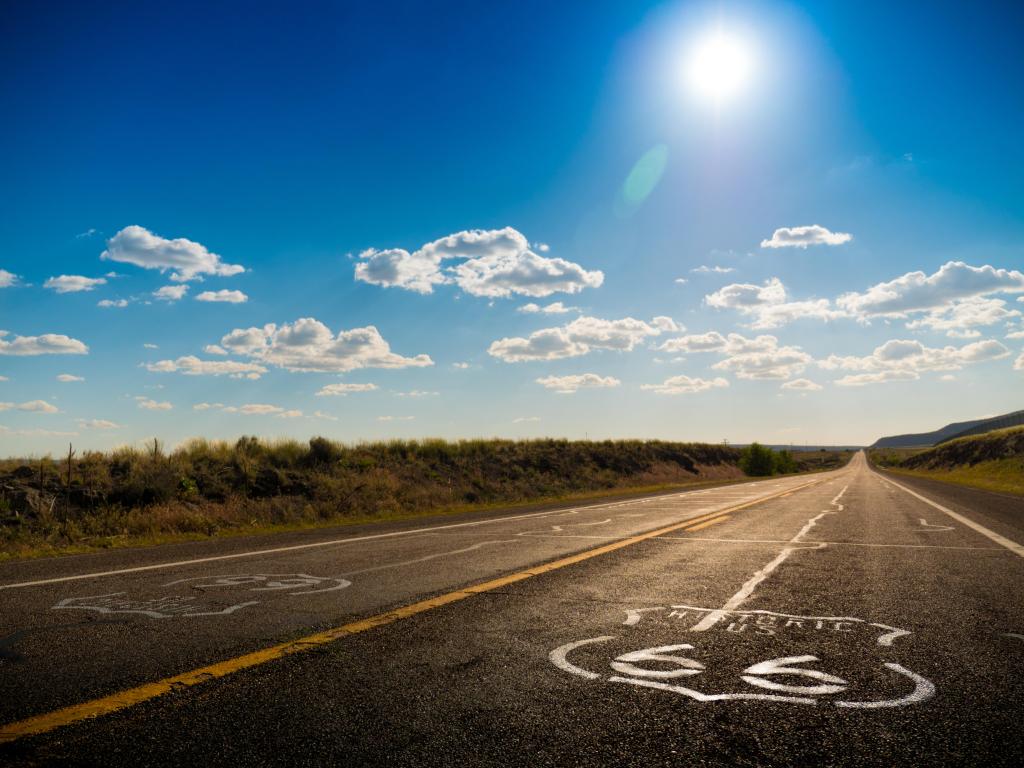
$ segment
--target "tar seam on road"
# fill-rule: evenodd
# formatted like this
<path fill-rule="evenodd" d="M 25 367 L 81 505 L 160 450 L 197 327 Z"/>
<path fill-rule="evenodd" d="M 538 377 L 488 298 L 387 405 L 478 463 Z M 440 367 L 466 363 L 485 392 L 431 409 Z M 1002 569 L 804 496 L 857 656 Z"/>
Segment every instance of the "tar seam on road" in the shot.
<path fill-rule="evenodd" d="M 363 541 L 411 535 L 539 517 L 552 517 L 605 508 L 611 508 L 660 499 L 673 499 L 707 491 L 683 491 L 657 495 L 638 500 L 634 499 L 531 513 L 423 528 L 405 530 L 280 547 L 141 566 L 16 583 L 0 584 L 0 590 L 28 587 L 94 578 L 163 569 L 181 566 L 265 555 L 330 546 L 336 546 Z M 751 488 L 760 482 L 741 484 Z"/>
<path fill-rule="evenodd" d="M 537 566 L 421 601 L 321 632 L 106 696 L 0 726 L 0 745 L 25 737 L 43 734 L 61 727 L 128 708 L 171 692 L 180 690 L 291 655 L 321 647 L 340 639 L 392 623 L 455 602 L 621 549 L 625 547 L 694 525 L 780 497 L 783 491 L 705 515 L 633 536 Z M 820 484 L 824 480 L 816 479 L 784 492 L 788 493 Z"/>
<path fill-rule="evenodd" d="M 1019 556 L 1024 558 L 1024 546 L 1013 541 L 993 531 L 978 523 L 943 506 L 888 478 L 878 475 L 885 481 L 927 504 L 941 511 L 963 524 L 1013 552 Z"/>

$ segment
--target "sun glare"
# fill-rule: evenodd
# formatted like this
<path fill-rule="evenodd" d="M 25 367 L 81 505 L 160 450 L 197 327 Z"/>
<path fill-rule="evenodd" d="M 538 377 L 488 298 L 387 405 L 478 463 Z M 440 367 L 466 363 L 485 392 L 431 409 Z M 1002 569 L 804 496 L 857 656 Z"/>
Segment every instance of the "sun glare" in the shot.
<path fill-rule="evenodd" d="M 690 52 L 686 71 L 689 87 L 701 98 L 719 104 L 732 100 L 741 92 L 751 76 L 753 62 L 749 47 L 740 40 L 721 31 L 717 31 L 697 42 Z"/>

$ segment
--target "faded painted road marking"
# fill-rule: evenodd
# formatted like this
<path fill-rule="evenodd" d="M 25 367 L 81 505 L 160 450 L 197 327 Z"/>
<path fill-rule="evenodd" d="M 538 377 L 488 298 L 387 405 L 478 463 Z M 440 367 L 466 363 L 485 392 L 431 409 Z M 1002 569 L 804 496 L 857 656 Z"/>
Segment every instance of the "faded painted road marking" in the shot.
<path fill-rule="evenodd" d="M 342 575 L 349 576 L 361 575 L 374 572 L 417 564 L 455 555 L 475 551 L 487 546 L 515 543 L 515 540 L 497 540 L 482 542 L 460 549 L 428 555 L 410 560 L 379 565 L 359 570 L 346 572 Z"/>
<path fill-rule="evenodd" d="M 930 524 L 925 518 L 920 518 L 920 522 L 922 527 L 929 529 L 929 530 L 922 531 L 926 533 L 948 531 L 954 530 L 954 526 L 946 526 Z"/>
<path fill-rule="evenodd" d="M 884 480 L 890 484 L 938 510 L 943 512 L 954 519 L 1013 552 L 1019 556 L 1024 558 L 1024 546 L 1005 537 L 970 519 L 951 510 L 900 484 L 886 478 Z"/>
<path fill-rule="evenodd" d="M 710 613 L 690 630 L 696 632 L 702 632 L 708 630 L 729 613 L 737 608 L 750 597 L 758 585 L 762 582 L 795 551 L 808 547 L 787 546 L 770 562 L 758 571 L 718 610 Z M 839 501 L 849 486 L 844 486 L 840 492 L 829 502 L 835 509 L 824 511 L 807 522 L 801 529 L 787 544 L 791 545 L 799 544 L 801 540 L 817 523 L 824 516 L 840 512 L 845 508 Z M 825 544 L 819 544 L 818 547 L 825 547 Z"/>
<path fill-rule="evenodd" d="M 705 518 L 695 518 L 607 544 L 567 557 L 415 603 L 318 633 L 260 650 L 161 680 L 122 691 L 103 697 L 0 726 L 0 743 L 7 743 L 24 737 L 46 733 L 62 727 L 121 710 L 178 690 L 203 683 L 294 654 L 306 651 L 437 608 L 581 562 L 703 522 Z M 734 512 L 777 498 L 780 494 L 773 494 L 732 507 L 720 512 Z M 802 484 L 797 488 L 806 488 L 820 484 L 824 480 L 816 479 Z"/>
<path fill-rule="evenodd" d="M 580 506 L 569 510 L 562 509 L 508 516 L 497 518 L 375 534 L 235 553 L 162 563 L 6 584 L 0 584 L 0 590 L 38 586 L 80 580 L 165 569 L 205 563 L 260 556 L 405 536 L 520 520 L 575 514 L 581 511 L 589 511 L 627 506 L 650 501 L 678 499 L 694 494 L 712 492 L 717 489 L 706 489 L 702 491 L 673 492 L 640 500 L 632 500 Z M 772 493 L 756 499 L 757 501 L 775 498 Z M 807 485 L 799 485 L 795 490 Z M 750 487 L 762 487 L 755 484 Z"/>

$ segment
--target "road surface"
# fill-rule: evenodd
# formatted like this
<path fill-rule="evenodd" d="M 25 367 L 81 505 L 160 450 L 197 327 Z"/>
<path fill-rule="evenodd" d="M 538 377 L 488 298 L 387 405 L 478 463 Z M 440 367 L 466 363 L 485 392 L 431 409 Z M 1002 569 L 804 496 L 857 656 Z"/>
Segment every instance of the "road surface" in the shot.
<path fill-rule="evenodd" d="M 455 518 L 373 528 L 198 544 L 4 565 L 0 570 L 0 760 L 10 764 L 145 765 L 1020 765 L 1024 708 L 1024 504 L 1020 499 L 879 474 L 858 454 L 848 467 L 834 472 L 540 512 Z"/>

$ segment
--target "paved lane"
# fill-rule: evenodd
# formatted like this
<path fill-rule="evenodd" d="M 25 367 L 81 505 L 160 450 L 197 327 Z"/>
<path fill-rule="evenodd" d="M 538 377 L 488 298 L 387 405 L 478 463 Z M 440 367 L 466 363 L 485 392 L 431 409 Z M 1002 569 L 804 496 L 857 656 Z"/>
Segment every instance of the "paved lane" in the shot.
<path fill-rule="evenodd" d="M 460 517 L 361 530 L 213 542 L 182 547 L 104 553 L 100 555 L 6 564 L 0 571 L 0 680 L 6 695 L 0 697 L 0 722 L 10 722 L 171 676 L 431 596 L 647 531 L 693 519 L 822 480 L 824 476 L 805 476 L 730 485 L 642 498 L 521 513 Z"/>
<path fill-rule="evenodd" d="M 345 639 L 92 721 L 4 747 L 7 759 L 92 765 L 134 762 L 151 764 L 470 765 L 1020 765 L 1024 634 L 1024 558 L 1005 545 L 886 481 L 858 457 L 852 465 L 806 488 L 728 515 L 716 517 Z M 514 532 L 517 539 L 590 547 L 603 541 L 606 513 L 593 509 L 578 521 L 595 525 L 553 530 L 555 519 Z M 492 531 L 434 532 L 445 546 L 487 541 Z M 1017 517 L 1007 513 L 998 536 L 1024 542 L 1024 504 Z M 979 524 L 963 497 L 956 512 Z M 943 497 L 929 490 L 930 500 L 946 507 Z"/>

